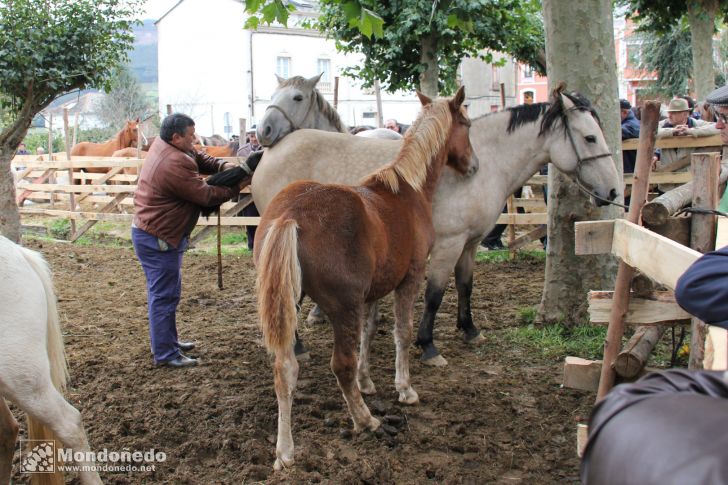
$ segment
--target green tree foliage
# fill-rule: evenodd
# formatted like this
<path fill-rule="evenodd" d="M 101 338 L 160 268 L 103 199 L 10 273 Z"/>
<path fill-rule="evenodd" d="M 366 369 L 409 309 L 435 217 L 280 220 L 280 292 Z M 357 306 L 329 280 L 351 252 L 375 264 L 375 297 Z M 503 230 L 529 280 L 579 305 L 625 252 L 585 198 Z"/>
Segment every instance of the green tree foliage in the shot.
<path fill-rule="evenodd" d="M 693 68 L 690 31 L 685 22 L 680 22 L 664 33 L 646 32 L 641 35 L 642 42 L 642 57 L 639 67 L 648 71 L 657 73 L 657 80 L 649 89 L 650 94 L 668 99 L 674 96 L 688 93 L 690 76 Z"/>
<path fill-rule="evenodd" d="M 541 73 L 545 72 L 543 23 L 540 16 L 541 4 L 536 0 L 320 0 L 321 15 L 314 26 L 336 41 L 337 49 L 345 53 L 361 53 L 365 55 L 364 63 L 351 68 L 345 73 L 362 81 L 365 87 L 370 87 L 378 79 L 389 92 L 420 87 L 421 76 L 434 68 L 439 82 L 438 91 L 451 93 L 456 85 L 456 70 L 463 56 L 479 57 L 488 62 L 493 62 L 492 53 L 482 53 L 484 49 L 506 53 L 537 68 Z M 287 15 L 278 17 L 273 13 L 280 12 L 280 7 L 272 7 L 281 0 L 246 0 L 248 12 L 269 12 L 246 26 L 254 27 L 260 22 L 287 20 Z M 426 49 L 433 54 L 434 61 L 428 64 L 422 53 Z M 430 42 L 426 47 L 423 43 L 424 39 Z"/>
<path fill-rule="evenodd" d="M 728 24 L 728 0 L 617 0 L 617 5 L 627 8 L 626 15 L 638 24 L 640 31 L 648 31 L 667 34 L 673 30 L 675 23 L 687 15 L 690 4 L 716 4 L 718 15 Z"/>
<path fill-rule="evenodd" d="M 133 46 L 132 30 L 134 15 L 141 5 L 140 0 L 0 0 L 0 107 L 3 113 L 0 129 L 0 215 L 0 231 L 11 240 L 19 240 L 20 219 L 14 201 L 15 190 L 10 167 L 10 161 L 17 147 L 25 136 L 34 116 L 61 94 L 86 87 L 108 88 L 110 75 L 116 67 L 127 61 L 127 53 Z"/>

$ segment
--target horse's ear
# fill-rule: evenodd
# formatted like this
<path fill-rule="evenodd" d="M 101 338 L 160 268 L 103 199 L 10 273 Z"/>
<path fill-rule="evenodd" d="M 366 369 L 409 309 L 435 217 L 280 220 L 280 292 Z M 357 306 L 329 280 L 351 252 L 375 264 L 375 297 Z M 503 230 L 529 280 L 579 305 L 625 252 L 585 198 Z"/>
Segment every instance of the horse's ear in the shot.
<path fill-rule="evenodd" d="M 454 108 L 459 109 L 462 105 L 465 99 L 465 88 L 462 84 L 452 99 L 451 102 L 454 107 Z"/>
<path fill-rule="evenodd" d="M 559 94 L 564 110 L 568 110 L 575 107 L 573 102 L 569 97 L 562 93 Z"/>
<path fill-rule="evenodd" d="M 566 87 L 566 82 L 562 80 L 556 86 L 553 90 L 551 94 L 555 101 L 559 96 L 561 93 L 565 91 Z"/>
<path fill-rule="evenodd" d="M 423 106 L 426 106 L 432 103 L 432 100 L 427 96 L 419 91 L 415 91 L 420 101 Z"/>
<path fill-rule="evenodd" d="M 285 81 L 285 79 L 281 77 L 276 73 L 275 75 L 279 86 L 283 84 Z"/>
<path fill-rule="evenodd" d="M 306 80 L 306 84 L 313 88 L 316 86 L 323 74 L 323 72 L 318 75 L 310 78 Z"/>

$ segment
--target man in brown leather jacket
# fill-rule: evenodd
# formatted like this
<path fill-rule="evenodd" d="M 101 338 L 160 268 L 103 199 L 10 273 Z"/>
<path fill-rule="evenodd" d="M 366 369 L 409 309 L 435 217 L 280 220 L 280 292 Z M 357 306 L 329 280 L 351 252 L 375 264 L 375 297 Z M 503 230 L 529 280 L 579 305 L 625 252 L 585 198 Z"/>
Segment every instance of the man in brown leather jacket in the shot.
<path fill-rule="evenodd" d="M 184 355 L 181 351 L 191 351 L 194 347 L 194 343 L 179 342 L 176 325 L 176 310 L 181 294 L 181 267 L 183 254 L 188 245 L 188 238 L 198 219 L 201 207 L 215 206 L 238 195 L 240 187 L 210 186 L 199 175 L 216 173 L 237 166 L 195 151 L 193 147 L 195 140 L 195 122 L 184 114 L 176 113 L 166 117 L 162 123 L 159 136 L 152 145 L 142 168 L 134 198 L 136 212 L 132 226 L 132 239 L 136 254 L 145 273 L 147 283 L 149 326 L 152 352 L 156 364 L 173 367 L 184 367 L 197 364 L 198 360 Z"/>

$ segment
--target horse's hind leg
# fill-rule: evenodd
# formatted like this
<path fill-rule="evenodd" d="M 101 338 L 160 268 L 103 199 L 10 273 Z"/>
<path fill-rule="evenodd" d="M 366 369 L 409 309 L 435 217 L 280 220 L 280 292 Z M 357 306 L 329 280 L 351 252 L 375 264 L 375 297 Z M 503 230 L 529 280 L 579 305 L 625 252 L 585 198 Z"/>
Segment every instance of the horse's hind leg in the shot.
<path fill-rule="evenodd" d="M 291 428 L 291 412 L 293 397 L 297 382 L 299 367 L 293 348 L 289 347 L 282 352 L 276 354 L 274 369 L 274 380 L 279 412 L 278 417 L 278 429 L 276 449 L 276 459 L 274 465 L 275 471 L 294 465 L 294 446 Z"/>
<path fill-rule="evenodd" d="M 0 395 L 0 483 L 4 484 L 9 483 L 12 469 L 12 460 L 15 448 L 15 445 L 19 428 L 18 424 L 11 413 L 4 399 Z"/>
<path fill-rule="evenodd" d="M 409 369 L 409 348 L 411 344 L 413 323 L 414 301 L 418 293 L 420 277 L 414 272 L 399 286 L 395 292 L 394 305 L 395 323 L 394 336 L 396 348 L 396 365 L 395 386 L 399 394 L 399 401 L 408 404 L 415 404 L 419 400 L 417 392 L 411 387 Z"/>
<path fill-rule="evenodd" d="M 475 256 L 477 249 L 477 244 L 470 248 L 466 246 L 455 268 L 455 279 L 458 296 L 458 308 L 457 327 L 464 332 L 464 342 L 475 344 L 481 343 L 484 339 L 479 331 L 473 322 L 471 306 L 471 300 L 473 281 L 473 272 Z"/>
<path fill-rule="evenodd" d="M 28 414 L 30 418 L 51 430 L 64 446 L 71 449 L 75 452 L 86 452 L 90 450 L 80 412 L 65 400 L 61 394 L 51 383 L 49 378 L 46 383 L 41 383 L 41 389 L 32 396 L 8 395 L 9 398 Z M 96 471 L 80 471 L 79 476 L 83 484 L 98 484 L 102 483 Z M 85 461 L 78 461 L 74 463 L 83 467 L 91 467 L 94 463 Z"/>
<path fill-rule="evenodd" d="M 370 370 L 369 363 L 371 342 L 376 333 L 377 327 L 377 315 L 378 305 L 377 302 L 367 305 L 365 313 L 367 316 L 364 326 L 362 327 L 360 349 L 358 365 L 357 381 L 360 391 L 364 394 L 372 394 L 376 393 L 376 388 L 370 377 Z"/>
<path fill-rule="evenodd" d="M 356 349 L 360 336 L 360 330 L 363 323 L 363 308 L 360 306 L 353 311 L 349 310 L 340 312 L 327 312 L 332 322 L 334 333 L 334 349 L 331 361 L 331 368 L 337 379 L 338 384 L 342 391 L 354 424 L 354 431 L 358 432 L 364 429 L 375 430 L 380 426 L 380 421 L 372 416 L 370 411 L 363 399 L 357 384 L 357 360 Z"/>

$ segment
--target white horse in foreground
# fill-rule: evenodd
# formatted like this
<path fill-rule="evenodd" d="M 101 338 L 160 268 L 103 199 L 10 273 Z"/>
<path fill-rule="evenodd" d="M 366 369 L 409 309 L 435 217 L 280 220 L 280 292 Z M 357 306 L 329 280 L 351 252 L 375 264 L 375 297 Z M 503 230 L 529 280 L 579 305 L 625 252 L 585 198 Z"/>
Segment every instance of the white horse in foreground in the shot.
<path fill-rule="evenodd" d="M 62 395 L 68 376 L 68 372 L 52 281 L 48 266 L 40 254 L 19 246 L 0 235 L 0 293 L 4 301 L 0 308 L 0 419 L 0 483 L 10 483 L 12 460 L 19 427 L 3 398 L 10 400 L 27 414 L 29 440 L 55 441 L 57 447 L 63 446 L 77 452 L 88 452 L 89 447 L 79 411 L 66 401 Z M 39 483 L 64 483 L 62 474 L 56 469 L 56 474 L 34 473 L 31 478 Z M 82 471 L 78 474 L 83 484 L 102 484 L 97 471 Z M 78 461 L 74 465 L 91 466 L 90 462 Z"/>

